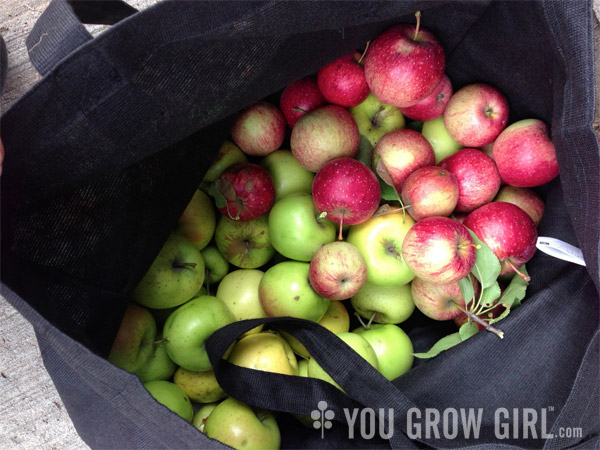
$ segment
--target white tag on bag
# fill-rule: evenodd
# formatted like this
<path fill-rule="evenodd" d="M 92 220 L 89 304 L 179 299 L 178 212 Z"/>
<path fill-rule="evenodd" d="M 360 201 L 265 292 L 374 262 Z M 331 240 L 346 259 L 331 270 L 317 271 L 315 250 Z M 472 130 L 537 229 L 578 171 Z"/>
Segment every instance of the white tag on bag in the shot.
<path fill-rule="evenodd" d="M 577 264 L 584 266 L 586 266 L 582 252 L 579 248 L 560 240 L 553 238 L 540 236 L 537 240 L 536 247 L 541 251 L 556 258 Z"/>

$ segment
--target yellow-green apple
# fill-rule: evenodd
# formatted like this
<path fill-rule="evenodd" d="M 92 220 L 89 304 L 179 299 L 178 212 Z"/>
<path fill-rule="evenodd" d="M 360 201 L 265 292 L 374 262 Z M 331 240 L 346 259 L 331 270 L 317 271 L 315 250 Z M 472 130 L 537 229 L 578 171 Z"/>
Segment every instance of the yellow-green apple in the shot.
<path fill-rule="evenodd" d="M 556 155 L 555 147 L 548 134 L 548 126 L 539 119 L 525 119 L 516 122 L 507 127 L 494 142 L 492 153 L 504 182 L 510 185 L 520 187 L 533 187 L 542 185 L 554 179 L 560 173 Z"/>
<path fill-rule="evenodd" d="M 367 84 L 362 63 L 362 57 L 359 52 L 354 51 L 320 68 L 317 73 L 317 80 L 319 89 L 328 103 L 336 104 L 348 108 L 356 106 L 366 98 L 370 91 Z"/>
<path fill-rule="evenodd" d="M 363 102 L 354 107 L 349 109 L 350 112 L 357 124 L 360 135 L 367 139 L 371 146 L 375 147 L 379 139 L 385 134 L 389 132 L 404 128 L 406 123 L 405 119 L 399 108 L 380 102 L 371 92 Z"/>
<path fill-rule="evenodd" d="M 207 419 L 210 414 L 216 407 L 221 401 L 216 401 L 218 402 L 206 403 L 201 405 L 194 414 L 192 421 L 192 425 L 198 429 L 199 431 L 204 432 L 204 427 Z"/>
<path fill-rule="evenodd" d="M 536 225 L 528 214 L 521 208 L 511 203 L 498 201 L 483 205 L 472 212 L 464 219 L 464 225 L 474 232 L 476 236 L 488 246 L 500 261 L 501 267 L 501 275 L 516 272 L 520 274 L 517 269 L 530 260 L 536 252 L 537 230 Z M 528 280 L 528 276 L 521 275 Z"/>
<path fill-rule="evenodd" d="M 147 359 L 145 364 L 139 369 L 135 373 L 142 382 L 145 382 L 155 380 L 169 380 L 173 375 L 177 368 L 177 366 L 167 354 L 166 349 L 165 342 L 161 342 L 162 338 L 162 335 L 156 337 L 157 338 L 154 345 L 155 349 L 151 356 Z"/>
<path fill-rule="evenodd" d="M 463 224 L 446 217 L 435 216 L 426 218 L 419 221 L 408 231 L 404 239 L 402 250 L 403 259 L 415 276 L 431 282 L 443 284 L 455 282 L 465 277 L 471 270 L 475 262 L 475 245 L 468 229 Z"/>
<path fill-rule="evenodd" d="M 279 106 L 285 117 L 290 130 L 294 126 L 298 119 L 305 114 L 325 104 L 325 100 L 318 86 L 316 77 L 312 76 L 306 76 L 295 81 L 286 86 L 281 94 Z"/>
<path fill-rule="evenodd" d="M 416 104 L 432 92 L 440 82 L 444 74 L 445 66 L 445 56 L 443 48 L 435 36 L 429 31 L 419 27 L 419 22 L 416 26 L 405 24 L 396 25 L 387 29 L 371 42 L 365 57 L 364 66 L 367 82 L 374 95 L 382 102 L 399 107 L 406 107 Z"/>
<path fill-rule="evenodd" d="M 414 171 L 408 176 L 402 186 L 401 195 L 402 201 L 411 217 L 417 221 L 427 217 L 436 216 L 448 216 L 455 210 L 459 197 L 459 185 L 453 174 L 449 171 L 440 167 L 434 166 L 425 166 Z"/>
<path fill-rule="evenodd" d="M 265 101 L 259 101 L 243 110 L 236 118 L 231 128 L 231 137 L 241 150 L 248 155 L 257 156 L 263 156 L 278 149 L 282 144 L 285 137 L 286 129 L 286 121 L 284 116 L 277 106 Z"/>
<path fill-rule="evenodd" d="M 446 169 L 454 175 L 458 183 L 459 195 L 455 210 L 458 212 L 469 213 L 480 206 L 493 200 L 501 186 L 502 181 L 494 160 L 479 149 L 469 148 L 463 148 L 456 153 L 447 157 L 438 164 L 440 168 Z"/>
<path fill-rule="evenodd" d="M 230 397 L 219 403 L 209 415 L 205 422 L 204 433 L 210 438 L 215 439 L 237 450 L 258 449 L 279 449 L 281 444 L 281 434 L 276 419 L 271 412 L 264 410 L 256 410 L 247 404 Z"/>
<path fill-rule="evenodd" d="M 229 263 L 239 268 L 247 268 L 245 269 L 257 268 L 265 264 L 273 257 L 275 250 L 271 244 L 269 225 L 267 216 L 262 216 L 256 219 L 248 221 L 238 221 L 230 219 L 223 215 L 219 220 L 216 227 L 214 239 L 218 250 L 225 258 Z"/>
<path fill-rule="evenodd" d="M 205 342 L 213 332 L 235 321 L 235 318 L 224 303 L 214 296 L 200 296 L 192 299 L 173 311 L 166 321 L 163 328 L 163 336 L 167 339 L 166 348 L 168 355 L 179 366 L 194 371 L 204 371 L 212 368 L 205 347 Z"/>
<path fill-rule="evenodd" d="M 453 139 L 447 131 L 444 124 L 443 117 L 439 117 L 430 121 L 424 122 L 421 131 L 422 135 L 429 141 L 434 151 L 436 164 L 446 157 L 457 152 L 462 146 Z"/>
<path fill-rule="evenodd" d="M 278 334 L 266 331 L 245 336 L 238 340 L 234 345 L 228 358 L 231 363 L 241 367 L 245 367 L 262 371 L 292 375 L 298 375 L 298 366 L 296 357 L 293 351 L 285 339 Z"/>
<path fill-rule="evenodd" d="M 229 271 L 229 263 L 217 248 L 215 245 L 210 245 L 201 250 L 201 252 L 205 265 L 205 282 L 209 284 L 218 283 Z"/>
<path fill-rule="evenodd" d="M 315 207 L 311 195 L 303 193 L 288 195 L 275 203 L 268 215 L 268 226 L 270 237 L 270 241 L 275 250 L 285 257 L 295 260 L 309 262 L 314 254 L 321 246 L 334 241 L 336 237 L 335 224 L 326 218 L 321 216 Z"/>
<path fill-rule="evenodd" d="M 452 84 L 449 78 L 445 74 L 441 81 L 432 92 L 416 104 L 407 107 L 401 108 L 401 112 L 407 117 L 416 121 L 426 122 L 442 116 L 448 102 L 453 92 Z"/>
<path fill-rule="evenodd" d="M 183 390 L 192 401 L 200 403 L 208 403 L 215 402 L 224 398 L 226 394 L 217 381 L 212 369 L 201 371 L 192 371 L 179 367 L 174 374 L 173 381 L 179 388 Z"/>
<path fill-rule="evenodd" d="M 288 316 L 310 320 L 317 322 L 324 316 L 330 301 L 317 293 L 309 283 L 309 263 L 298 261 L 283 261 L 272 266 L 266 271 L 259 283 L 259 296 L 263 309 L 268 317 L 277 317 Z"/>
<path fill-rule="evenodd" d="M 383 286 L 396 286 L 408 283 L 414 276 L 402 257 L 402 249 L 403 241 L 407 232 L 416 223 L 409 215 L 398 209 L 392 209 L 386 213 L 374 216 L 363 223 L 351 226 L 346 240 L 357 247 L 365 259 L 367 266 L 367 282 Z"/>
<path fill-rule="evenodd" d="M 394 380 L 411 369 L 413 362 L 413 345 L 409 336 L 399 326 L 392 324 L 371 324 L 368 328 L 362 327 L 356 328 L 353 332 L 362 336 L 371 346 L 377 355 L 378 367 L 379 372 L 389 380 Z"/>
<path fill-rule="evenodd" d="M 220 147 L 205 174 L 202 181 L 201 186 L 204 189 L 218 178 L 225 169 L 234 164 L 239 163 L 248 163 L 248 158 L 239 148 L 239 147 L 229 140 L 225 140 Z"/>
<path fill-rule="evenodd" d="M 363 287 L 355 296 L 351 298 L 351 303 L 356 312 L 363 318 L 376 323 L 391 324 L 397 324 L 406 321 L 412 314 L 415 308 L 411 294 L 410 283 L 396 286 L 380 286 L 370 283 L 366 283 Z"/>
<path fill-rule="evenodd" d="M 388 133 L 380 139 L 374 149 L 373 154 L 372 165 L 374 169 L 384 182 L 393 187 L 399 192 L 401 191 L 403 182 L 410 173 L 421 167 L 435 165 L 435 155 L 432 147 L 428 140 L 419 132 L 411 129 L 406 128 Z"/>
<path fill-rule="evenodd" d="M 290 139 L 291 152 L 301 165 L 309 171 L 316 172 L 327 162 L 338 157 L 354 157 L 358 150 L 360 137 L 357 125 L 348 110 L 338 105 L 324 105 L 305 114 L 298 120 L 292 129 Z"/>
<path fill-rule="evenodd" d="M 176 232 L 184 236 L 192 242 L 198 250 L 202 250 L 211 240 L 213 236 L 216 224 L 216 217 L 215 208 L 211 199 L 206 193 L 198 189 L 194 193 L 192 198 L 179 218 L 177 223 Z"/>
<path fill-rule="evenodd" d="M 302 167 L 289 150 L 280 149 L 266 156 L 262 159 L 260 164 L 268 170 L 272 178 L 275 191 L 275 202 L 288 195 L 296 193 L 303 193 L 310 194 L 311 190 L 314 173 Z"/>
<path fill-rule="evenodd" d="M 191 402 L 187 395 L 175 384 L 166 380 L 155 380 L 144 383 L 144 386 L 152 396 L 160 403 L 185 420 L 191 423 L 193 416 L 193 407 Z"/>
<path fill-rule="evenodd" d="M 132 297 L 138 303 L 149 308 L 164 309 L 181 305 L 190 299 L 201 289 L 205 276 L 205 268 L 202 255 L 195 245 L 186 238 L 173 232 L 165 242 L 146 273 L 133 290 Z"/>
<path fill-rule="evenodd" d="M 157 331 L 155 319 L 147 309 L 134 303 L 129 303 L 125 311 L 120 326 L 114 339 L 108 357 L 108 361 L 125 370 L 134 373 L 143 367 L 153 354 L 155 350 L 154 345 L 156 338 Z"/>
<path fill-rule="evenodd" d="M 509 113 L 509 106 L 505 96 L 496 88 L 486 83 L 474 83 L 463 87 L 454 93 L 447 104 L 443 114 L 443 118 L 446 129 L 455 141 L 465 147 L 482 147 L 494 141 L 507 124 Z"/>
<path fill-rule="evenodd" d="M 216 203 L 219 210 L 223 215 L 235 220 L 246 221 L 258 218 L 266 214 L 273 204 L 275 197 L 275 191 L 272 179 L 266 168 L 254 163 L 240 163 L 227 167 L 215 182 L 216 188 L 224 201 L 224 203 Z"/>
<path fill-rule="evenodd" d="M 515 204 L 528 213 L 536 225 L 537 227 L 541 221 L 545 207 L 543 199 L 535 192 L 528 188 L 524 188 L 507 185 L 503 185 L 494 199 L 494 201 L 502 201 Z"/>
<path fill-rule="evenodd" d="M 351 297 L 358 292 L 366 281 L 367 269 L 365 260 L 361 253 L 354 245 L 344 241 L 334 241 L 323 246 L 315 252 L 311 260 L 309 270 L 309 277 L 310 283 L 317 293 L 331 300 L 343 300 Z"/>

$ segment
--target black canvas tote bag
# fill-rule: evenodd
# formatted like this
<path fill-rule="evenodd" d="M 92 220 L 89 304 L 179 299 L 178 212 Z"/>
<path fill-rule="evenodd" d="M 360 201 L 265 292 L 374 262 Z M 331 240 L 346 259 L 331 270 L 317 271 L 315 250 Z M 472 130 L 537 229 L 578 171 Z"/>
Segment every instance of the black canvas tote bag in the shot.
<path fill-rule="evenodd" d="M 0 127 L 6 155 L 1 182 L 1 294 L 33 324 L 46 366 L 79 434 L 92 448 L 224 448 L 157 403 L 134 376 L 105 361 L 132 290 L 148 268 L 203 177 L 236 112 L 263 97 L 276 98 L 285 86 L 354 49 L 359 49 L 392 24 L 414 22 L 414 11 L 422 10 L 422 24 L 437 35 L 446 50 L 448 74 L 456 88 L 479 80 L 496 86 L 508 97 L 512 121 L 533 117 L 550 124 L 560 166 L 560 177 L 539 190 L 547 204 L 539 235 L 555 237 L 583 249 L 585 268 L 538 253 L 527 265 L 532 278 L 526 300 L 501 323 L 506 338 L 501 341 L 491 333 L 480 333 L 431 360 L 417 361 L 411 371 L 390 383 L 325 329 L 304 320 L 282 318 L 237 322 L 214 333 L 207 345 L 218 380 L 230 395 L 256 406 L 276 410 L 284 448 L 599 448 L 599 334 L 598 330 L 600 222 L 599 205 L 599 145 L 591 126 L 594 118 L 592 1 L 464 1 L 322 2 L 278 1 L 258 2 L 162 1 L 139 13 L 121 2 L 52 1 L 27 39 L 32 62 L 44 77 L 1 117 Z M 220 358 L 237 337 L 260 322 L 295 335 L 344 388 L 345 393 L 324 382 L 242 369 Z M 417 314 L 402 326 L 409 334 L 417 351 L 424 351 L 451 329 Z M 301 425 L 292 415 L 327 411 L 333 412 L 331 428 L 312 430 Z M 115 24 L 93 40 L 80 22 Z M 375 427 L 349 426 L 346 415 L 354 412 L 374 421 Z M 478 416 L 477 431 L 457 419 L 462 412 Z"/>

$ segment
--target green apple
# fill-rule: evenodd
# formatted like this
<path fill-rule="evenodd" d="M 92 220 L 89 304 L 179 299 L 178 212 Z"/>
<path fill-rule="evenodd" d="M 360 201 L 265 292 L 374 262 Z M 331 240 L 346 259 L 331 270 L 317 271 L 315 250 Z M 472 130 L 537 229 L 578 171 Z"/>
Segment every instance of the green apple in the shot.
<path fill-rule="evenodd" d="M 375 147 L 376 143 L 383 135 L 395 130 L 404 128 L 406 123 L 405 118 L 399 108 L 380 102 L 371 92 L 364 101 L 358 105 L 349 109 L 350 112 L 357 124 L 360 135 L 367 138 L 372 147 Z"/>
<path fill-rule="evenodd" d="M 373 322 L 380 323 L 398 324 L 407 320 L 412 314 L 415 309 L 415 305 L 412 298 L 410 283 L 396 286 L 381 286 L 370 283 L 365 283 L 359 292 L 351 298 L 351 303 L 356 312 L 363 318 Z"/>
<path fill-rule="evenodd" d="M 198 189 L 194 193 L 190 201 L 179 218 L 177 223 L 176 232 L 182 235 L 192 242 L 198 250 L 202 250 L 212 240 L 216 225 L 216 215 L 215 208 L 209 195 Z"/>
<path fill-rule="evenodd" d="M 453 139 L 447 131 L 443 121 L 443 117 L 441 116 L 433 120 L 424 122 L 422 128 L 421 132 L 430 143 L 434 151 L 436 164 L 446 157 L 455 153 L 463 147 Z"/>
<path fill-rule="evenodd" d="M 177 365 L 171 360 L 166 351 L 166 342 L 161 342 L 162 336 L 158 336 L 155 345 L 155 349 L 153 353 L 142 367 L 135 372 L 135 373 L 142 382 L 157 380 L 167 380 L 171 378 L 177 369 Z"/>
<path fill-rule="evenodd" d="M 258 290 L 259 284 L 264 274 L 263 271 L 256 269 L 238 269 L 229 273 L 222 279 L 217 288 L 216 297 L 220 299 L 229 309 L 237 320 L 263 318 L 267 317 L 260 301 Z M 260 332 L 264 325 L 260 325 L 244 333 L 249 334 Z"/>
<path fill-rule="evenodd" d="M 362 327 L 358 328 L 352 331 L 360 335 L 367 340 L 377 355 L 378 365 L 379 372 L 389 380 L 393 380 L 411 369 L 413 362 L 413 347 L 412 342 L 408 335 L 399 327 L 393 324 L 371 324 L 368 328 Z"/>
<path fill-rule="evenodd" d="M 292 375 L 298 375 L 298 366 L 296 357 L 293 351 L 289 345 L 280 335 L 273 332 L 262 332 L 249 335 L 243 337 L 235 343 L 228 358 L 231 363 L 241 367 L 245 367 L 262 371 Z"/>
<path fill-rule="evenodd" d="M 350 332 L 343 332 L 336 335 L 355 351 L 364 359 L 376 369 L 378 369 L 378 362 L 376 353 L 367 340 L 358 334 Z M 308 376 L 324 380 L 343 390 L 339 384 L 324 370 L 314 358 L 310 358 L 308 361 Z"/>
<path fill-rule="evenodd" d="M 275 189 L 275 201 L 276 201 L 288 195 L 296 193 L 302 193 L 311 194 L 312 182 L 315 174 L 309 171 L 302 166 L 300 164 L 289 150 L 280 149 L 269 154 L 262 159 L 260 164 L 268 170 L 271 175 Z"/>
<path fill-rule="evenodd" d="M 300 261 L 310 261 L 316 250 L 326 243 L 333 242 L 336 238 L 336 225 L 326 218 L 321 218 L 313 203 L 312 196 L 304 193 L 290 195 L 275 202 L 268 215 L 268 220 L 271 243 L 277 252 L 290 259 Z"/>
<path fill-rule="evenodd" d="M 230 264 L 240 268 L 251 269 L 260 267 L 267 263 L 273 256 L 275 252 L 271 242 L 267 215 L 248 221 L 233 220 L 223 215 L 219 220 L 217 224 L 214 237 L 216 245 L 219 251 Z"/>
<path fill-rule="evenodd" d="M 314 429 L 314 421 L 309 415 L 293 414 L 294 417 L 303 425 L 311 429 Z M 298 376 L 308 377 L 308 359 L 299 359 L 298 362 Z"/>
<path fill-rule="evenodd" d="M 151 313 L 145 308 L 131 302 L 127 307 L 116 335 L 113 341 L 111 349 L 108 356 L 108 361 L 125 370 L 133 373 L 140 369 L 148 360 L 155 351 L 153 343 L 156 339 L 157 328 L 155 320 Z"/>
<path fill-rule="evenodd" d="M 201 405 L 197 411 L 194 414 L 192 421 L 192 425 L 198 429 L 199 431 L 204 432 L 205 423 L 208 417 L 220 402 L 219 400 L 218 402 L 206 403 Z"/>
<path fill-rule="evenodd" d="M 164 309 L 181 305 L 196 295 L 203 285 L 205 274 L 204 262 L 200 251 L 184 236 L 172 233 L 162 247 L 144 276 L 134 289 L 132 295 L 134 300 L 138 303 L 149 308 Z"/>
<path fill-rule="evenodd" d="M 160 403 L 190 423 L 193 417 L 193 408 L 190 400 L 186 394 L 176 385 L 170 381 L 162 380 L 155 380 L 144 383 L 144 386 L 153 397 Z"/>
<path fill-rule="evenodd" d="M 402 243 L 407 232 L 415 223 L 410 215 L 399 210 L 389 210 L 389 212 L 374 216 L 364 222 L 352 226 L 348 232 L 347 241 L 357 247 L 364 256 L 367 266 L 367 282 L 383 286 L 396 286 L 408 283 L 415 277 L 402 258 Z"/>
<path fill-rule="evenodd" d="M 307 377 L 308 375 L 308 359 L 299 359 L 298 362 L 298 376 Z"/>
<path fill-rule="evenodd" d="M 176 364 L 189 370 L 196 371 L 203 371 L 212 369 L 205 347 L 205 342 L 214 331 L 235 321 L 235 318 L 224 303 L 214 296 L 200 296 L 194 298 L 178 308 L 167 318 L 163 330 L 163 336 L 167 339 L 166 346 L 167 353 Z"/>
<path fill-rule="evenodd" d="M 201 253 L 203 257 L 205 265 L 205 281 L 209 284 L 219 283 L 229 271 L 229 264 L 225 258 L 215 246 L 209 245 L 202 250 Z"/>
<path fill-rule="evenodd" d="M 234 164 L 239 163 L 245 163 L 249 161 L 246 156 L 239 147 L 229 140 L 225 140 L 219 149 L 211 164 L 206 172 L 202 181 L 202 185 L 207 185 L 215 181 L 222 173 L 225 169 Z"/>
<path fill-rule="evenodd" d="M 279 449 L 281 444 L 281 436 L 277 422 L 273 414 L 265 410 L 255 410 L 247 404 L 230 397 L 218 404 L 205 421 L 204 432 L 207 436 L 239 450 L 262 449 Z"/>
<path fill-rule="evenodd" d="M 212 369 L 204 371 L 191 371 L 181 367 L 174 372 L 173 381 L 179 388 L 183 390 L 192 401 L 200 403 L 208 403 L 215 402 L 222 399 L 227 395 L 218 383 Z"/>
<path fill-rule="evenodd" d="M 265 273 L 259 283 L 259 296 L 262 307 L 268 317 L 277 317 L 288 316 L 310 320 L 317 322 L 324 316 L 331 301 L 321 296 L 310 286 L 308 273 L 310 263 L 297 261 L 284 261 L 269 268 Z"/>

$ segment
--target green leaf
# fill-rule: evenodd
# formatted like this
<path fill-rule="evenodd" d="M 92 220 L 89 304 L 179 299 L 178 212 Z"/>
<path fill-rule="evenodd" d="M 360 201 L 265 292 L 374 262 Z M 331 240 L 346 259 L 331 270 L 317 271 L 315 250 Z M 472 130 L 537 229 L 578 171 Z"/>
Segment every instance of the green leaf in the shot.
<path fill-rule="evenodd" d="M 499 285 L 497 281 L 496 281 L 490 286 L 482 290 L 480 304 L 486 306 L 490 306 L 494 304 L 499 298 L 501 294 L 501 290 Z"/>
<path fill-rule="evenodd" d="M 359 161 L 363 162 L 367 167 L 371 168 L 373 148 L 374 148 L 368 138 L 361 134 L 359 144 L 358 151 L 356 157 Z"/>
<path fill-rule="evenodd" d="M 417 353 L 413 354 L 416 358 L 427 359 L 432 358 L 436 356 L 440 353 L 449 349 L 463 341 L 462 340 L 458 331 L 442 338 L 434 344 L 428 352 L 424 353 Z"/>
<path fill-rule="evenodd" d="M 461 339 L 461 341 L 463 341 L 469 338 L 475 334 L 479 331 L 477 324 L 472 321 L 466 321 L 459 329 L 459 335 Z"/>
<path fill-rule="evenodd" d="M 397 192 L 394 187 L 389 185 L 383 181 L 379 176 L 378 178 L 380 183 L 381 189 L 381 197 L 383 200 L 390 201 L 397 201 L 401 202 L 401 199 L 399 197 Z"/>
<path fill-rule="evenodd" d="M 478 279 L 481 284 L 482 289 L 492 286 L 496 281 L 500 273 L 501 269 L 500 263 L 497 257 L 487 245 L 477 237 L 473 231 L 469 230 L 475 244 L 480 245 L 476 250 L 476 260 L 471 272 Z"/>
<path fill-rule="evenodd" d="M 469 276 L 467 276 L 458 281 L 461 294 L 467 305 L 474 299 L 474 291 L 473 284 Z"/>
<path fill-rule="evenodd" d="M 208 195 L 210 195 L 214 199 L 216 207 L 220 209 L 226 207 L 227 203 L 226 198 L 221 193 L 218 188 L 216 183 L 212 183 L 208 186 L 207 191 Z"/>
<path fill-rule="evenodd" d="M 490 325 L 495 323 L 505 318 L 510 312 L 510 308 L 506 308 L 500 315 L 495 318 L 492 319 L 488 322 Z"/>
<path fill-rule="evenodd" d="M 520 276 L 515 274 L 507 287 L 500 298 L 499 303 L 504 304 L 507 308 L 511 308 L 519 306 L 524 298 L 526 294 L 526 290 L 529 283 Z M 518 270 L 525 275 L 528 275 L 528 273 L 524 265 Z"/>

